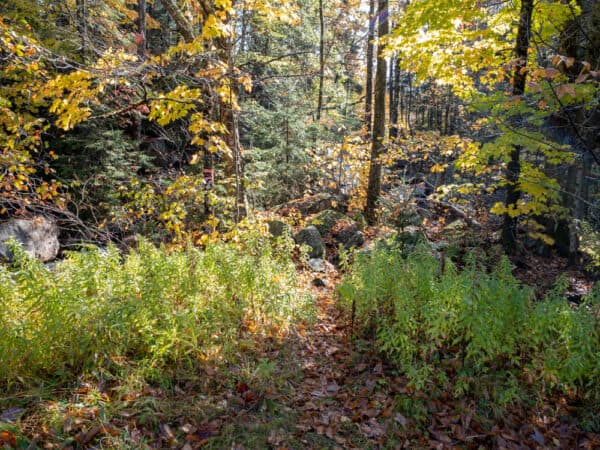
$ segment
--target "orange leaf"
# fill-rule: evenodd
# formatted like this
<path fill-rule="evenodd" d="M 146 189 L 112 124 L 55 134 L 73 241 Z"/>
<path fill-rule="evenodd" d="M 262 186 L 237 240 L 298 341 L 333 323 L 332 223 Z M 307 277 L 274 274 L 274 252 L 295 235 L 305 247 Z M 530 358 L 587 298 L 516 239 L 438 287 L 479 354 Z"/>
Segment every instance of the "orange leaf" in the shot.
<path fill-rule="evenodd" d="M 559 55 L 556 55 L 552 60 L 552 64 L 555 66 L 561 61 L 563 57 Z"/>
<path fill-rule="evenodd" d="M 15 435 L 11 432 L 7 431 L 1 431 L 0 434 L 0 444 L 5 445 L 7 445 L 13 448 L 16 448 L 16 439 Z"/>

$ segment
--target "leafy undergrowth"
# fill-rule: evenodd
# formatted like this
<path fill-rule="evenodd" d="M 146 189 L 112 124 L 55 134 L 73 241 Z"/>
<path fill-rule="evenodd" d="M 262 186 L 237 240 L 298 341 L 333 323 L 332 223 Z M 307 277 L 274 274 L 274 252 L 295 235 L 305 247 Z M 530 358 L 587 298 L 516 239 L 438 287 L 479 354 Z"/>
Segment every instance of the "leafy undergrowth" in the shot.
<path fill-rule="evenodd" d="M 397 407 L 418 423 L 433 425 L 431 413 L 441 412 L 447 418 L 438 422 L 452 429 L 452 433 L 438 435 L 440 442 L 465 441 L 473 417 L 478 417 L 479 425 L 472 432 L 471 438 L 483 430 L 490 432 L 510 422 L 511 430 L 495 443 L 506 448 L 505 441 L 525 442 L 528 438 L 541 446 L 571 447 L 577 442 L 565 440 L 569 421 L 590 432 L 598 432 L 600 428 L 596 414 L 600 405 L 600 302 L 596 290 L 576 308 L 563 296 L 566 283 L 561 283 L 541 300 L 535 301 L 534 290 L 524 285 L 512 275 L 512 267 L 505 257 L 491 273 L 473 254 L 460 270 L 447 259 L 442 263 L 437 255 L 423 247 L 407 255 L 399 249 L 382 248 L 369 254 L 358 255 L 350 273 L 338 289 L 348 309 L 352 309 L 359 336 L 373 338 L 377 348 L 390 364 L 390 369 L 407 380 L 405 391 L 411 396 L 400 398 Z M 545 438 L 539 423 L 520 432 L 513 431 L 516 424 L 522 428 L 526 411 L 539 413 L 545 431 L 549 423 L 557 428 Z M 459 410 L 469 411 L 466 417 Z"/>
<path fill-rule="evenodd" d="M 335 287 L 342 281 L 340 272 L 327 263 L 323 274 L 311 272 L 302 261 L 291 261 L 289 242 L 273 245 L 260 234 L 248 233 L 200 251 L 191 249 L 169 252 L 145 245 L 125 258 L 110 250 L 105 254 L 94 251 L 73 255 L 51 272 L 26 258 L 2 275 L 10 288 L 1 294 L 13 310 L 2 314 L 4 336 L 20 333 L 30 342 L 1 349 L 26 361 L 4 359 L 11 371 L 3 371 L 4 392 L 0 401 L 0 441 L 10 448 L 196 449 L 409 448 L 593 448 L 600 444 L 591 412 L 593 396 L 584 396 L 597 388 L 597 367 L 584 356 L 565 371 L 571 355 L 596 351 L 593 330 L 566 353 L 559 338 L 527 343 L 537 331 L 520 322 L 496 330 L 494 304 L 510 291 L 514 301 L 503 305 L 525 314 L 523 322 L 540 313 L 557 333 L 589 325 L 582 311 L 565 309 L 558 290 L 542 312 L 529 302 L 530 293 L 508 276 L 507 266 L 493 274 L 478 271 L 476 262 L 462 271 L 446 265 L 444 277 L 436 260 L 419 253 L 406 259 L 389 253 L 358 257 L 342 285 L 342 301 L 338 302 Z M 461 342 L 447 344 L 466 329 L 456 306 L 448 298 L 466 299 L 476 278 L 481 295 L 494 294 L 481 307 L 488 312 L 477 330 L 487 334 L 478 351 L 472 335 L 466 334 Z M 406 314 L 419 313 L 411 324 L 410 348 L 390 351 L 376 323 L 392 322 L 396 315 L 382 315 L 388 301 L 402 307 Z M 53 314 L 78 311 L 76 295 L 90 318 L 54 318 L 55 330 L 44 322 L 40 303 L 51 301 Z M 128 316 L 110 312 L 113 303 L 137 306 Z M 170 335 L 170 348 L 155 354 L 151 344 Z M 188 333 L 208 328 L 208 338 L 191 342 Z M 74 346 L 90 341 L 87 353 L 66 345 L 71 338 Z M 155 319 L 148 328 L 139 328 L 139 317 Z M 540 365 L 540 359 L 552 350 L 559 356 Z M 515 361 L 507 339 L 520 349 Z M 27 301 L 38 297 L 38 302 L 20 306 L 18 296 Z M 36 362 L 44 347 L 52 354 Z M 18 329 L 17 316 L 29 321 Z M 351 298 L 355 299 L 355 318 L 351 316 Z M 492 288 L 488 285 L 498 276 L 504 277 Z M 444 287 L 448 296 L 432 296 Z"/>
<path fill-rule="evenodd" d="M 6 389 L 34 384 L 41 380 L 55 382 L 69 381 L 78 375 L 94 372 L 101 378 L 121 375 L 132 370 L 147 381 L 158 381 L 178 371 L 192 371 L 210 361 L 225 359 L 249 337 L 276 335 L 300 318 L 309 315 L 309 299 L 297 292 L 295 267 L 291 258 L 291 243 L 282 240 L 274 246 L 258 232 L 247 231 L 233 236 L 231 243 L 212 243 L 204 250 L 193 248 L 167 251 L 142 242 L 137 250 L 122 258 L 116 248 L 94 249 L 71 253 L 68 258 L 50 268 L 30 258 L 21 251 L 13 267 L 0 266 L 0 297 L 3 307 L 0 313 L 0 366 L 2 370 L 0 386 Z"/>

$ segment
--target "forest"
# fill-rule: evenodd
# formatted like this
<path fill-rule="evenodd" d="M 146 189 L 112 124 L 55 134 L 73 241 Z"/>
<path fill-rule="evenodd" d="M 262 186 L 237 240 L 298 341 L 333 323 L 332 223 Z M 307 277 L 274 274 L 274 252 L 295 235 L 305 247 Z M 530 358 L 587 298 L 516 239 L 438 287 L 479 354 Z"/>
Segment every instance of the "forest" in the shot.
<path fill-rule="evenodd" d="M 15 449 L 581 449 L 600 448 L 600 121 L 600 1 L 587 0 L 1 0 L 0 5 L 0 448 Z"/>

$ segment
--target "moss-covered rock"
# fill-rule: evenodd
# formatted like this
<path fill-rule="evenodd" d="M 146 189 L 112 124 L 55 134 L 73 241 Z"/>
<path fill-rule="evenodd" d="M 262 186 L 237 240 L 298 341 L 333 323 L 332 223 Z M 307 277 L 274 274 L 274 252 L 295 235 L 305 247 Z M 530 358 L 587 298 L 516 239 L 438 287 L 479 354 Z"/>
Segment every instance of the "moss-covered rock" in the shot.
<path fill-rule="evenodd" d="M 351 221 L 352 219 L 337 211 L 330 209 L 328 209 L 323 211 L 318 214 L 312 219 L 311 224 L 317 228 L 322 235 L 329 233 L 338 221 L 343 219 Z"/>
<path fill-rule="evenodd" d="M 285 222 L 278 220 L 269 220 L 267 223 L 270 234 L 274 237 L 286 236 L 293 237 L 293 231 L 291 226 Z"/>
<path fill-rule="evenodd" d="M 309 253 L 310 258 L 323 258 L 325 254 L 325 245 L 318 229 L 314 226 L 309 226 L 299 231 L 294 238 L 298 245 L 307 245 L 311 249 Z"/>

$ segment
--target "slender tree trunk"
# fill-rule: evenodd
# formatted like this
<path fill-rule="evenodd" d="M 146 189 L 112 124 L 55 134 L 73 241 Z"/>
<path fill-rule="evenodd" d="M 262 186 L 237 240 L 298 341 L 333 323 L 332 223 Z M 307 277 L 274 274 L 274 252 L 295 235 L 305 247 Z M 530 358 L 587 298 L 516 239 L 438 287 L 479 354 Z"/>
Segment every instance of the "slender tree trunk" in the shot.
<path fill-rule="evenodd" d="M 443 134 L 445 135 L 449 135 L 450 133 L 450 116 L 451 100 L 452 100 L 451 93 L 451 88 L 452 87 L 448 86 L 447 98 L 445 107 L 444 116 L 444 129 Z"/>
<path fill-rule="evenodd" d="M 504 220 L 501 238 L 504 249 L 509 253 L 513 253 L 516 248 L 517 224 L 517 218 L 516 211 L 521 194 L 518 184 L 521 170 L 520 155 L 523 147 L 515 144 L 509 156 L 510 160 L 507 166 L 507 172 L 506 176 L 507 182 L 506 200 L 505 204 L 507 211 L 504 215 Z M 532 16 L 534 5 L 534 0 L 522 0 L 519 21 L 515 51 L 515 56 L 518 62 L 515 67 L 513 75 L 513 87 L 512 92 L 513 96 L 521 96 L 525 93 L 526 77 L 526 70 L 530 38 Z"/>
<path fill-rule="evenodd" d="M 392 118 L 393 110 L 392 105 L 395 100 L 394 84 L 395 62 L 395 55 L 392 55 L 388 69 L 387 80 L 387 85 L 389 104 L 388 114 L 388 118 L 390 129 L 392 125 Z"/>
<path fill-rule="evenodd" d="M 590 196 L 590 186 L 591 168 L 593 163 L 593 159 L 590 153 L 587 152 L 583 155 L 581 185 L 581 200 L 578 204 L 575 215 L 579 219 L 583 219 L 587 216 L 588 210 L 587 202 L 589 202 Z"/>
<path fill-rule="evenodd" d="M 390 126 L 389 124 L 391 138 L 398 138 L 398 119 L 399 115 L 400 91 L 400 56 L 398 53 L 392 67 L 394 68 L 393 72 L 393 76 L 390 81 L 392 86 L 391 91 L 394 95 L 390 97 Z"/>
<path fill-rule="evenodd" d="M 236 101 L 234 95 L 238 91 L 237 87 L 238 83 L 235 77 L 234 50 L 233 40 L 229 39 L 226 45 L 228 70 L 230 78 L 230 96 L 228 105 L 224 105 L 226 109 L 224 116 L 224 122 L 227 127 L 227 137 L 226 141 L 231 151 L 232 157 L 231 161 L 227 161 L 226 171 L 234 176 L 235 184 L 235 219 L 238 223 L 248 212 L 248 205 L 246 193 L 244 171 L 244 165 L 239 133 L 239 112 L 234 106 Z"/>
<path fill-rule="evenodd" d="M 240 42 L 239 46 L 240 48 L 240 52 L 243 53 L 247 51 L 246 43 L 248 31 L 248 16 L 247 18 L 248 12 L 245 8 L 243 3 L 242 7 L 241 18 L 241 25 Z"/>
<path fill-rule="evenodd" d="M 369 23 L 367 44 L 366 59 L 367 70 L 366 77 L 365 108 L 365 122 L 367 125 L 367 132 L 369 136 L 371 134 L 372 118 L 373 83 L 373 69 L 374 49 L 375 27 L 375 0 L 369 0 Z"/>
<path fill-rule="evenodd" d="M 86 0 L 76 0 L 76 7 L 77 27 L 80 40 L 80 54 L 82 63 L 86 64 L 86 48 L 87 26 L 87 9 Z"/>
<path fill-rule="evenodd" d="M 407 75 L 408 79 L 408 95 L 406 113 L 406 122 L 409 133 L 412 137 L 413 131 L 411 123 L 411 110 L 413 106 L 412 103 L 413 94 L 412 81 L 412 76 L 409 72 Z"/>
<path fill-rule="evenodd" d="M 138 0 L 138 38 L 137 45 L 138 55 L 142 60 L 145 59 L 145 55 L 147 46 L 147 31 L 146 8 L 146 0 Z"/>
<path fill-rule="evenodd" d="M 375 97 L 373 131 L 369 175 L 367 191 L 367 199 L 365 209 L 365 217 L 370 224 L 374 224 L 376 220 L 376 208 L 380 194 L 381 184 L 381 174 L 382 170 L 380 158 L 385 149 L 384 143 L 386 128 L 386 111 L 385 104 L 387 64 L 383 54 L 383 46 L 380 41 L 389 33 L 389 23 L 386 13 L 388 9 L 388 0 L 379 0 L 378 15 L 379 19 L 378 34 L 379 42 L 377 52 L 377 65 L 375 81 Z"/>
<path fill-rule="evenodd" d="M 324 27 L 323 0 L 319 0 L 319 22 L 320 26 L 319 45 L 319 77 L 318 98 L 318 102 L 317 106 L 316 117 L 317 121 L 320 121 L 321 117 L 321 113 L 323 105 L 323 95 L 324 73 L 325 58 L 324 53 L 324 36 L 325 32 Z"/>
<path fill-rule="evenodd" d="M 579 235 L 578 224 L 582 218 L 579 214 L 582 208 L 583 202 L 582 196 L 583 198 L 584 175 L 585 171 L 583 163 L 577 168 L 574 206 L 572 209 L 572 217 L 569 228 L 569 263 L 573 265 L 578 264 L 579 248 Z"/>
<path fill-rule="evenodd" d="M 404 121 L 405 113 L 405 91 L 404 86 L 402 83 L 399 88 L 399 118 L 400 122 Z"/>

